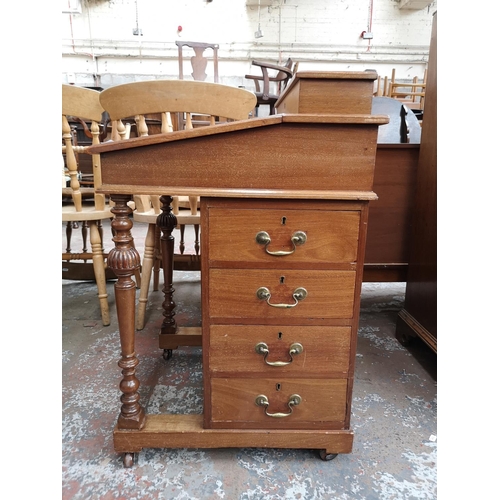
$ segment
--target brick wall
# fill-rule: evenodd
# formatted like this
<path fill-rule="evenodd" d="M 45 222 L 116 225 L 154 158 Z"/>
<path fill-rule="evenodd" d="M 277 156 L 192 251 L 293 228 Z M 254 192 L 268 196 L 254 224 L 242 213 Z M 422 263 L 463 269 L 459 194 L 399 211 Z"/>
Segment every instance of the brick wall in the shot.
<path fill-rule="evenodd" d="M 153 78 L 178 78 L 176 39 L 218 43 L 221 83 L 244 86 L 252 91 L 252 83 L 244 79 L 244 74 L 252 72 L 251 59 L 279 62 L 290 57 L 299 62 L 301 70 L 353 70 L 376 69 L 381 76 L 389 76 L 394 67 L 399 80 L 422 76 L 426 66 L 433 14 L 437 9 L 437 0 L 419 10 L 401 9 L 398 0 L 261 0 L 260 10 L 257 0 L 126 0 L 81 0 L 81 14 L 62 14 L 62 81 L 81 85 L 105 87 L 128 81 Z M 361 32 L 371 32 L 374 38 L 362 39 Z M 260 28 L 264 36 L 256 38 L 254 33 Z M 134 31 L 143 35 L 134 35 Z"/>

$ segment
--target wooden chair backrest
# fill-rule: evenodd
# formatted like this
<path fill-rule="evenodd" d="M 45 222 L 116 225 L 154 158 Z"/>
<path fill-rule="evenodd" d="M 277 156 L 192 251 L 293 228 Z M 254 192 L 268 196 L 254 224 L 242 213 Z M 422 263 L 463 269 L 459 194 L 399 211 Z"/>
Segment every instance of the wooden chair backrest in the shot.
<path fill-rule="evenodd" d="M 281 94 L 287 86 L 288 82 L 291 78 L 290 73 L 283 71 L 279 71 L 275 77 L 279 80 L 278 87 L 278 94 Z M 284 66 L 286 68 L 292 71 L 292 77 L 296 72 L 298 67 L 298 63 L 294 63 L 293 58 L 288 58 Z"/>
<path fill-rule="evenodd" d="M 422 82 L 419 82 L 418 76 L 413 78 L 412 83 L 396 82 L 395 69 L 393 68 L 390 82 L 386 83 L 387 89 L 384 95 L 394 98 L 406 103 L 418 103 L 418 108 L 423 110 L 424 108 L 427 74 L 427 68 L 424 72 Z"/>
<path fill-rule="evenodd" d="M 214 125 L 222 121 L 247 119 L 254 108 L 256 103 L 255 95 L 247 90 L 214 83 L 180 80 L 151 80 L 153 81 L 134 82 L 111 87 L 102 91 L 100 95 L 101 105 L 109 114 L 112 125 L 112 139 L 117 140 L 129 138 L 129 131 L 122 121 L 132 117 L 137 129 L 137 136 L 152 135 L 147 118 L 154 117 L 160 124 L 153 133 L 169 133 L 177 130 L 194 128 L 193 115 L 203 115 L 202 125 Z M 139 211 L 145 211 L 145 197 L 139 199 L 135 197 L 136 205 Z M 159 211 L 158 201 L 151 199 L 155 211 Z M 178 114 L 182 115 L 182 119 L 177 119 Z"/>
<path fill-rule="evenodd" d="M 214 44 L 201 42 L 179 41 L 175 41 L 178 48 L 179 74 L 179 79 L 184 80 L 184 64 L 183 47 L 189 47 L 193 49 L 195 55 L 190 58 L 192 70 L 191 75 L 195 81 L 205 81 L 207 77 L 206 70 L 208 59 L 204 54 L 206 49 L 212 49 L 213 55 L 214 83 L 218 83 L 219 79 L 218 70 L 218 44 Z"/>
<path fill-rule="evenodd" d="M 92 145 L 99 144 L 100 124 L 104 110 L 100 103 L 98 91 L 77 86 L 62 84 L 62 146 L 63 156 L 70 179 L 70 185 L 74 207 L 77 212 L 82 212 L 82 195 L 78 178 L 78 168 L 77 155 L 86 154 L 87 146 L 75 146 L 68 117 L 78 118 L 86 122 L 90 122 L 90 129 L 92 136 Z M 102 185 L 100 155 L 92 155 L 93 177 L 94 190 Z M 94 194 L 94 202 L 96 210 L 103 210 L 105 206 L 105 197 L 101 194 Z"/>
<path fill-rule="evenodd" d="M 134 82 L 116 86 L 103 90 L 100 94 L 100 102 L 102 106 L 109 114 L 111 120 L 115 121 L 139 115 L 166 113 L 204 114 L 234 120 L 246 119 L 255 102 L 254 94 L 244 89 L 219 84 L 193 81 L 167 80 L 153 80 L 151 81 Z M 147 131 L 143 131 L 140 135 L 147 135 Z M 171 130 L 163 130 L 164 133 Z"/>

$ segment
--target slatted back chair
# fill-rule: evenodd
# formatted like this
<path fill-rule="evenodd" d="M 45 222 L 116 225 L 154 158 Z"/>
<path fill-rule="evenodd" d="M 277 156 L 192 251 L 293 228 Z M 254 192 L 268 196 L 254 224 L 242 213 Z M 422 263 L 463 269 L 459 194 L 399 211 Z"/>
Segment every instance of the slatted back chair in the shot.
<path fill-rule="evenodd" d="M 423 110 L 424 108 L 426 86 L 427 74 L 427 70 L 424 71 L 424 75 L 422 81 L 419 81 L 418 77 L 414 77 L 411 83 L 405 82 L 395 82 L 395 71 L 393 68 L 391 80 L 389 84 L 387 95 L 389 97 L 397 99 L 413 110 Z"/>
<path fill-rule="evenodd" d="M 72 252 L 69 247 L 62 255 L 63 265 L 72 261 L 83 261 L 92 260 L 94 274 L 97 286 L 100 305 L 102 322 L 104 326 L 110 324 L 109 310 L 106 287 L 106 264 L 102 241 L 102 221 L 114 218 L 104 195 L 95 193 L 95 189 L 101 186 L 101 168 L 99 155 L 92 155 L 93 187 L 81 187 L 78 176 L 78 158 L 82 155 L 86 155 L 88 146 L 75 146 L 74 137 L 69 122 L 77 118 L 90 123 L 93 145 L 99 143 L 100 126 L 103 110 L 99 100 L 99 92 L 92 89 L 62 84 L 62 133 L 63 177 L 69 177 L 70 187 L 66 188 L 63 181 L 63 193 L 68 195 L 62 207 L 62 222 L 67 223 L 73 223 L 88 224 L 90 229 L 90 241 L 93 252 Z"/>
<path fill-rule="evenodd" d="M 122 121 L 133 116 L 138 136 L 150 135 L 149 123 L 155 122 L 157 132 L 164 133 L 174 132 L 182 128 L 191 129 L 195 127 L 192 115 L 205 117 L 200 123 L 213 126 L 220 122 L 247 119 L 255 105 L 256 99 L 253 93 L 242 89 L 214 83 L 180 80 L 154 80 L 152 81 L 136 82 L 115 86 L 101 92 L 100 99 L 102 106 L 109 114 L 113 128 L 117 131 L 114 136 L 125 138 L 129 135 Z M 141 288 L 136 323 L 136 327 L 139 331 L 144 327 L 150 280 L 153 269 L 155 273 L 153 288 L 158 289 L 159 266 L 161 255 L 156 221 L 160 211 L 160 201 L 158 196 L 135 196 L 134 221 L 148 223 L 148 228 L 142 265 Z M 198 196 L 189 196 L 190 211 L 180 209 L 182 199 L 174 193 L 165 193 L 174 198 L 173 209 L 182 235 L 186 225 L 193 225 L 195 229 L 195 241 L 198 241 L 200 218 Z M 199 244 L 195 250 L 199 267 Z M 179 257 L 183 257 L 178 253 L 174 258 Z"/>

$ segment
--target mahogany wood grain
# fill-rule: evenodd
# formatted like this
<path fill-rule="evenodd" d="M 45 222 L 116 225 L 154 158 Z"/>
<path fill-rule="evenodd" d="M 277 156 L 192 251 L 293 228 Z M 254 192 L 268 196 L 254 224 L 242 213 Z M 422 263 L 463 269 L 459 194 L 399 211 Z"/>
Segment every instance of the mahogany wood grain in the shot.
<path fill-rule="evenodd" d="M 150 136 L 131 138 L 124 142 L 108 142 L 89 147 L 88 151 L 92 154 L 101 154 L 116 151 L 123 151 L 129 149 L 135 149 L 145 146 L 161 144 L 200 137 L 205 137 L 250 129 L 256 129 L 264 127 L 271 127 L 281 123 L 298 123 L 343 125 L 383 125 L 389 123 L 389 117 L 385 115 L 359 114 L 324 114 L 295 114 L 279 115 L 262 118 L 255 118 L 227 123 L 221 123 L 214 127 L 207 128 L 203 127 L 187 130 L 179 130 L 172 134 L 158 134 Z"/>
<path fill-rule="evenodd" d="M 183 186 L 187 192 L 197 193 L 201 190 L 216 187 L 219 192 L 230 189 L 263 193 L 269 189 L 283 193 L 289 190 L 313 191 L 320 186 L 323 191 L 372 191 L 375 160 L 377 124 L 324 126 L 306 123 L 283 123 L 275 126 L 246 129 L 217 135 L 194 137 L 189 141 L 171 142 L 166 149 L 164 143 L 142 146 L 132 149 L 115 151 L 107 161 L 107 167 L 103 174 L 103 190 L 114 191 L 139 190 L 144 193 L 158 192 L 158 185 L 168 190 L 169 186 L 179 194 L 184 194 L 174 186 Z M 297 150 L 294 145 L 304 142 L 309 144 L 308 148 Z M 138 162 L 148 163 L 149 169 L 136 169 Z M 199 161 L 202 156 L 204 168 L 200 170 Z M 259 154 L 255 153 L 255 145 L 259 143 Z M 177 133 L 165 134 L 169 138 Z M 211 154 L 215 148 L 217 155 Z"/>
<path fill-rule="evenodd" d="M 341 270 L 345 263 L 333 262 L 330 269 L 324 269 L 318 261 L 293 263 L 281 258 L 275 260 L 275 269 L 268 268 L 264 259 L 253 259 L 253 268 L 249 265 L 248 258 L 236 259 L 231 257 L 214 260 L 204 255 L 203 264 L 208 270 L 203 291 L 208 297 L 205 303 L 203 344 L 205 392 L 205 427 L 256 428 L 263 425 L 274 427 L 302 426 L 287 416 L 276 419 L 263 413 L 264 423 L 267 417 L 274 421 L 267 424 L 253 421 L 256 408 L 264 409 L 250 403 L 250 394 L 238 384 L 248 384 L 250 389 L 272 376 L 274 382 L 280 386 L 283 375 L 290 374 L 307 384 L 314 384 L 313 380 L 325 380 L 325 386 L 332 381 L 332 360 L 326 365 L 320 361 L 325 353 L 331 354 L 335 341 L 329 336 L 332 347 L 320 343 L 327 341 L 326 336 L 310 347 L 308 358 L 312 364 L 301 371 L 302 364 L 278 368 L 256 363 L 255 345 L 267 329 L 275 328 L 274 339 L 267 337 L 274 350 L 286 358 L 287 349 L 279 345 L 282 341 L 283 329 L 292 328 L 299 340 L 306 339 L 309 326 L 323 324 L 334 325 L 349 338 L 348 345 L 344 345 L 337 362 L 348 362 L 346 371 L 336 374 L 343 385 L 344 402 L 341 416 L 327 423 L 319 422 L 304 425 L 340 428 L 348 426 L 350 421 L 350 401 L 352 394 L 355 353 L 364 252 L 368 214 L 366 203 L 330 202 L 308 202 L 294 207 L 293 201 L 264 201 L 262 208 L 259 201 L 244 200 L 202 199 L 203 224 L 208 234 L 207 253 L 214 246 L 209 237 L 218 223 L 213 221 L 225 213 L 243 212 L 243 216 L 238 225 L 238 235 L 252 219 L 261 219 L 257 214 L 269 210 L 280 221 L 284 214 L 302 209 L 303 224 L 313 224 L 327 213 L 330 220 L 350 212 L 356 214 L 356 236 L 349 241 L 358 248 L 350 255 L 356 255 L 358 259 L 350 263 L 352 271 Z M 319 302 L 309 309 L 299 309 L 309 298 L 289 309 L 273 308 L 264 301 L 260 310 L 255 292 L 258 286 L 264 286 L 262 279 L 274 279 L 278 291 L 271 303 L 288 303 L 292 292 L 285 287 L 292 277 L 292 288 L 298 287 L 296 277 L 309 282 L 304 286 Z M 255 243 L 251 240 L 230 234 L 226 241 L 236 254 Z M 349 272 L 353 280 L 349 285 L 343 281 L 338 289 L 347 296 L 332 295 L 337 286 L 328 280 L 336 273 L 343 277 Z M 219 388 L 220 379 L 224 379 L 224 387 Z M 220 370 L 210 370 L 214 363 Z M 326 290 L 327 295 L 323 299 L 320 294 Z M 345 308 L 345 297 L 351 300 Z M 225 356 L 231 359 L 223 366 Z M 287 397 L 280 404 L 287 406 Z M 319 288 L 310 288 L 319 283 Z M 321 367 L 330 367 L 324 372 Z M 334 207 L 340 210 L 335 214 Z M 217 416 L 221 411 L 224 417 Z"/>
<path fill-rule="evenodd" d="M 395 144 L 378 144 L 377 151 L 373 191 L 377 194 L 379 201 L 370 208 L 370 220 L 367 239 L 367 250 L 364 277 L 364 281 L 406 281 L 409 256 L 411 223 L 419 148 L 419 143 L 409 145 Z M 335 73 L 298 72 L 281 96 L 277 104 L 277 113 L 305 113 L 318 112 L 318 102 L 321 107 L 321 113 L 336 112 L 339 105 L 338 99 L 343 100 L 348 99 L 350 86 L 337 94 L 337 86 L 347 84 L 349 76 Z M 372 106 L 371 86 L 365 86 L 365 106 Z M 314 92 L 320 90 L 331 98 L 323 101 L 314 98 Z M 364 83 L 361 79 L 359 85 L 370 83 L 370 71 L 355 77 L 365 79 Z M 349 112 L 356 112 L 353 106 Z M 416 134 L 412 130 L 412 138 Z"/>
<path fill-rule="evenodd" d="M 316 113 L 320 114 L 365 113 L 370 113 L 372 102 L 374 82 L 377 78 L 377 74 L 373 72 L 332 72 L 298 71 L 280 96 L 275 105 L 276 113 Z"/>
<path fill-rule="evenodd" d="M 169 335 L 164 335 L 160 334 L 159 339 L 159 349 L 176 349 L 180 346 L 201 346 L 202 342 L 202 336 L 201 327 L 189 327 L 179 326 L 175 332 L 175 334 Z"/>
<path fill-rule="evenodd" d="M 319 448 L 328 453 L 349 452 L 352 448 L 352 432 L 349 427 L 359 306 L 369 201 L 376 197 L 372 190 L 378 124 L 387 123 L 387 118 L 370 115 L 286 116 L 210 127 L 211 132 L 187 131 L 122 141 L 121 145 L 104 145 L 95 150 L 101 154 L 107 183 L 101 191 L 132 194 L 180 193 L 178 188 L 215 198 L 209 202 L 214 209 L 218 201 L 225 207 L 234 198 L 247 198 L 250 210 L 257 209 L 262 202 L 279 204 L 282 197 L 290 210 L 300 200 L 314 205 L 314 200 L 344 200 L 337 205 L 341 211 L 358 212 L 359 224 L 355 262 L 332 262 L 332 269 L 324 269 L 313 263 L 303 263 L 301 269 L 288 269 L 277 264 L 273 270 L 256 261 L 253 268 L 219 259 L 220 269 L 210 263 L 207 237 L 202 239 L 202 324 L 204 399 L 204 416 L 141 416 L 140 425 L 131 417 L 135 410 L 142 411 L 137 395 L 136 358 L 134 347 L 134 310 L 123 308 L 132 301 L 127 286 L 135 267 L 130 248 L 130 225 L 125 224 L 126 195 L 117 196 L 119 235 L 115 243 L 126 258 L 113 264 L 121 273 L 116 301 L 120 303 L 120 331 L 123 351 L 122 410 L 115 436 L 115 450 L 132 453 L 146 446 L 187 447 L 270 446 Z M 220 377 L 210 374 L 210 327 L 219 325 L 223 328 L 230 324 L 284 327 L 324 326 L 350 329 L 348 372 L 337 379 L 311 371 L 308 377 L 250 376 L 230 372 L 229 376 Z M 283 413 L 288 406 L 290 387 L 301 391 L 304 399 L 288 417 L 278 418 L 266 415 L 263 407 L 255 404 L 255 388 L 269 393 L 271 412 Z M 256 298 L 256 288 L 268 285 L 273 295 L 269 302 L 290 303 L 295 287 L 304 286 L 308 292 L 307 298 L 291 308 L 277 309 Z M 204 196 L 200 204 L 202 234 L 209 234 L 211 217 Z M 264 148 L 256 155 L 254 146 L 258 135 Z M 239 426 L 239 429 L 207 429 L 218 424 L 226 426 Z M 182 157 L 186 172 L 175 173 Z M 147 165 L 140 174 L 133 174 L 139 165 Z M 270 419 L 267 428 L 257 428 Z"/>
<path fill-rule="evenodd" d="M 208 272 L 210 305 L 209 312 L 212 322 L 250 319 L 253 323 L 257 321 L 269 324 L 279 324 L 283 322 L 298 324 L 302 322 L 322 324 L 327 324 L 328 319 L 353 318 L 353 306 L 356 271 L 321 270 L 311 269 L 305 270 L 273 269 L 224 269 L 210 268 Z M 302 287 L 307 290 L 307 297 L 289 310 L 270 306 L 266 301 L 258 298 L 256 292 L 261 287 L 267 287 L 271 293 L 270 304 L 294 304 L 292 295 L 297 288 Z"/>
<path fill-rule="evenodd" d="M 202 415 L 147 415 L 145 426 L 141 431 L 132 431 L 122 430 L 117 427 L 114 431 L 114 448 L 117 453 L 139 452 L 144 448 L 231 448 L 238 447 L 314 449 L 324 449 L 329 453 L 351 453 L 354 434 L 352 430 L 280 429 L 276 430 L 268 429 L 208 429 L 203 427 Z"/>
<path fill-rule="evenodd" d="M 135 351 L 135 295 L 136 287 L 132 277 L 135 271 L 140 265 L 140 256 L 132 244 L 133 240 L 130 231 L 132 227 L 132 222 L 129 217 L 132 211 L 127 203 L 131 200 L 129 195 L 112 195 L 111 199 L 116 205 L 111 209 L 115 217 L 112 222 L 112 228 L 115 234 L 114 238 L 115 246 L 108 255 L 108 265 L 118 277 L 115 287 L 115 296 L 120 336 L 121 356 L 118 364 L 122 371 L 122 378 L 120 385 L 122 406 L 117 424 L 119 428 L 140 430 L 145 424 L 145 412 L 139 401 L 139 381 L 136 375 L 136 367 L 139 363 Z"/>
<path fill-rule="evenodd" d="M 347 384 L 346 379 L 298 379 L 277 376 L 272 378 L 226 378 L 212 377 L 211 382 L 211 405 L 207 413 L 211 414 L 210 427 L 215 428 L 265 428 L 269 429 L 316 428 L 342 429 L 344 426 L 346 403 Z M 269 399 L 269 406 L 266 410 L 270 413 L 291 413 L 287 416 L 278 418 L 266 415 L 264 407 L 258 406 L 255 402 L 256 396 L 263 394 Z M 295 406 L 291 412 L 288 405 L 289 397 L 294 394 L 298 394 L 302 399 L 299 405 Z"/>
<path fill-rule="evenodd" d="M 160 332 L 160 337 L 164 335 L 171 335 L 176 333 L 177 327 L 175 319 L 175 304 L 173 295 L 174 291 L 173 284 L 173 270 L 174 238 L 172 233 L 177 224 L 177 217 L 173 214 L 171 206 L 172 196 L 161 196 L 161 214 L 158 216 L 156 224 L 160 227 L 161 231 L 160 243 L 163 265 L 164 284 L 163 291 L 165 299 L 162 305 L 162 313 L 164 317 Z"/>
<path fill-rule="evenodd" d="M 433 23 L 430 46 L 425 104 L 425 118 L 422 125 L 422 135 L 419 160 L 411 238 L 411 246 L 404 309 L 400 312 L 396 332 L 397 338 L 404 343 L 409 342 L 412 337 L 419 337 L 437 354 L 437 13 L 435 13 Z"/>
<path fill-rule="evenodd" d="M 280 264 L 288 266 L 292 263 L 300 265 L 305 263 L 314 264 L 319 263 L 350 262 L 356 261 L 359 226 L 359 211 L 329 211 L 321 210 L 319 205 L 315 211 L 310 204 L 308 209 L 287 209 L 258 207 L 253 210 L 217 208 L 209 209 L 211 220 L 209 235 L 209 259 L 213 267 L 216 261 L 231 262 L 261 263 L 266 262 L 273 266 Z M 272 241 L 267 247 L 270 252 L 282 251 L 287 252 L 294 251 L 291 255 L 277 257 L 266 252 L 266 247 L 256 241 L 256 235 L 262 231 L 267 232 Z M 304 244 L 293 246 L 292 237 L 298 231 L 304 232 L 308 238 Z"/>
<path fill-rule="evenodd" d="M 278 376 L 309 377 L 311 372 L 317 377 L 336 377 L 347 376 L 350 364 L 351 327 L 290 326 L 286 325 L 273 326 L 261 325 L 211 325 L 210 333 L 209 369 L 212 376 L 227 376 L 231 375 L 250 376 Z M 260 342 L 265 342 L 269 350 L 267 361 L 272 362 L 290 362 L 290 346 L 298 341 L 303 346 L 303 352 L 294 356 L 289 364 L 285 366 L 271 366 L 266 363 L 263 355 L 256 352 L 255 347 Z"/>
<path fill-rule="evenodd" d="M 374 190 L 379 198 L 370 204 L 365 263 L 365 281 L 369 280 L 368 272 L 376 266 L 387 265 L 393 266 L 398 265 L 406 267 L 409 259 L 410 247 L 410 233 L 414 206 L 418 159 L 420 146 L 403 144 L 399 145 L 378 145 L 376 163 L 374 178 Z"/>

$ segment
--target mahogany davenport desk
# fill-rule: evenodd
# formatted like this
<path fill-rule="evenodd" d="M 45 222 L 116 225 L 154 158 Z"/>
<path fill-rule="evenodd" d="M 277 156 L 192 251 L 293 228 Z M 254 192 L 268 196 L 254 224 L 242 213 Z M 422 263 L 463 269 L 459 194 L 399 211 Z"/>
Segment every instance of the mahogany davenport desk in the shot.
<path fill-rule="evenodd" d="M 385 115 L 281 115 L 104 144 L 91 149 L 101 154 L 103 183 L 101 191 L 109 194 L 115 203 L 113 223 L 115 248 L 109 253 L 108 264 L 118 277 L 115 288 L 121 347 L 121 408 L 114 434 L 115 451 L 124 454 L 124 464 L 129 467 L 142 447 L 197 448 L 239 447 L 307 448 L 320 450 L 320 458 L 327 459 L 352 450 L 353 433 L 349 426 L 362 274 L 369 201 L 377 198 L 372 189 L 378 126 L 389 121 Z M 141 260 L 132 243 L 129 198 L 134 194 L 161 194 L 163 207 L 157 223 L 162 227 L 162 250 L 168 254 L 173 249 L 171 232 L 177 223 L 171 210 L 169 193 L 201 196 L 202 232 L 202 323 L 204 415 L 146 415 L 139 401 L 138 360 L 134 347 L 135 293 L 134 272 Z M 174 338 L 178 335 L 173 315 L 172 284 L 165 286 L 165 319 L 160 337 Z"/>

